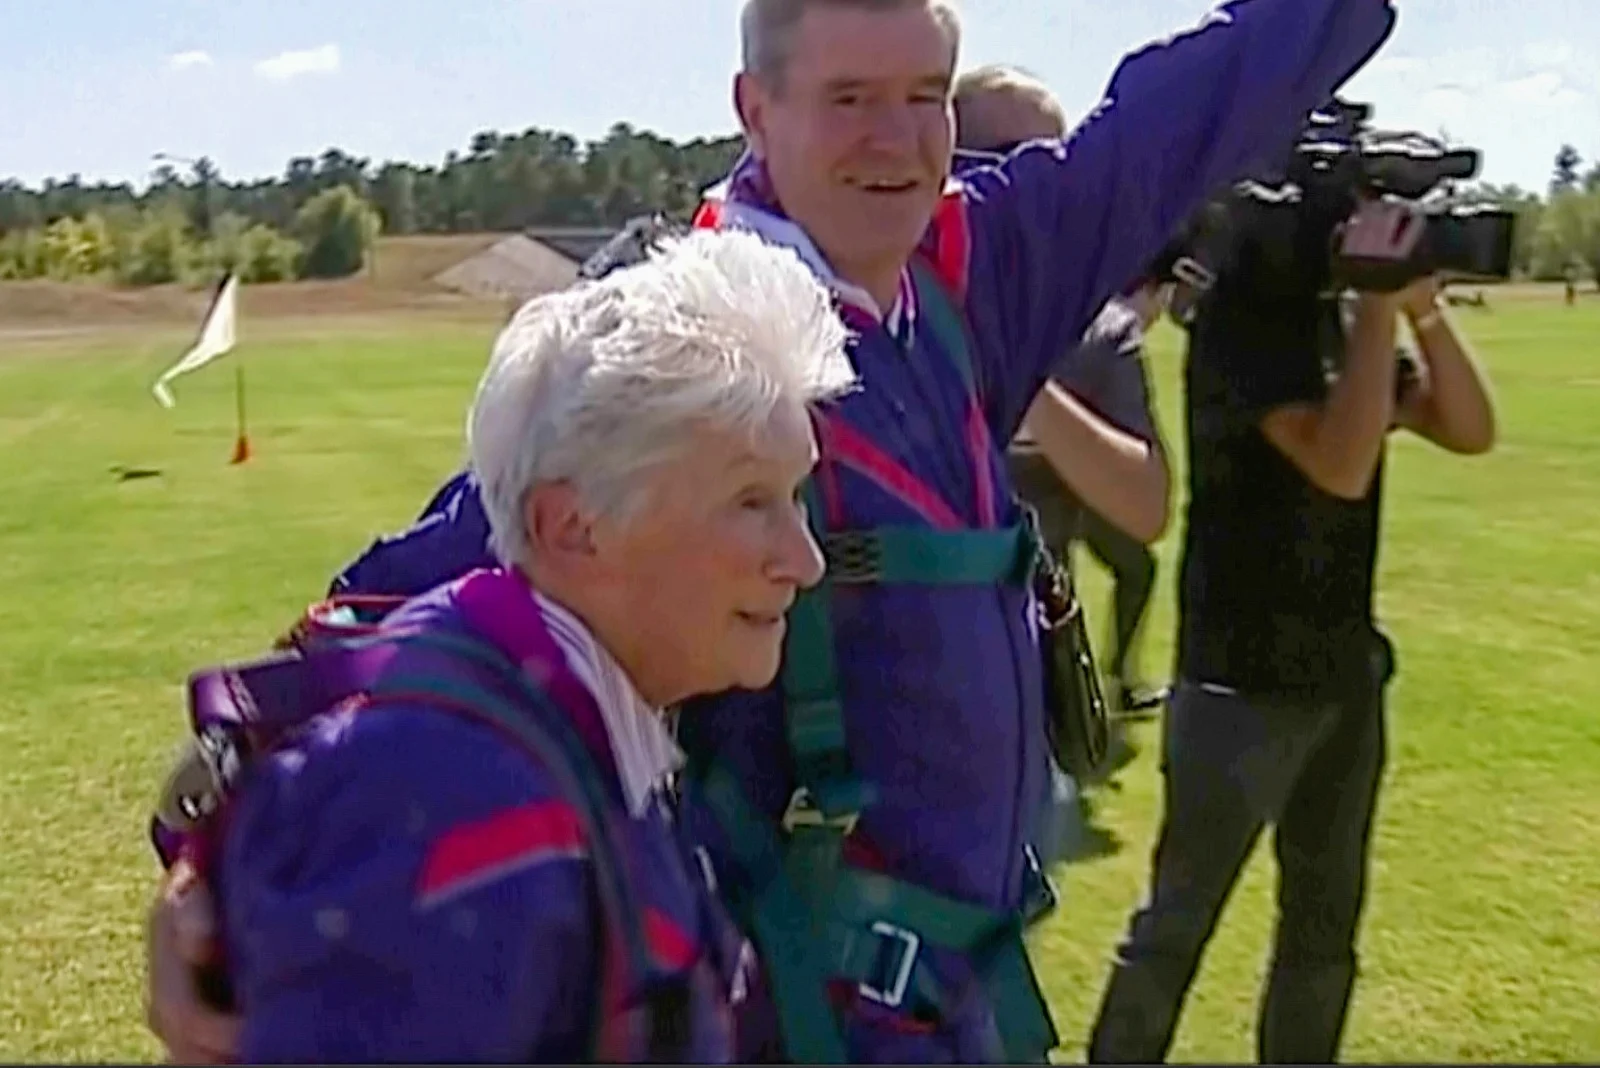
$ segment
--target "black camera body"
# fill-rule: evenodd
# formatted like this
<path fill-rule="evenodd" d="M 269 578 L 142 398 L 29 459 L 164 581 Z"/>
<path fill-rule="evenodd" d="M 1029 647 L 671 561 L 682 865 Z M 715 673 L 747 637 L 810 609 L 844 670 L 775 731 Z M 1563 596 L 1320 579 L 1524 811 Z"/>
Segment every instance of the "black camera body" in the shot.
<path fill-rule="evenodd" d="M 1287 159 L 1277 168 L 1257 172 L 1205 206 L 1186 226 L 1180 240 L 1186 255 L 1190 299 L 1198 298 L 1221 273 L 1231 274 L 1236 285 L 1262 299 L 1302 299 L 1346 290 L 1391 292 L 1418 278 L 1439 272 L 1450 278 L 1505 279 L 1511 275 L 1515 214 L 1497 208 L 1451 204 L 1447 191 L 1449 183 L 1476 177 L 1482 160 L 1475 149 L 1449 149 L 1422 134 L 1383 132 L 1371 127 L 1371 106 L 1336 100 L 1312 114 Z M 1426 228 L 1411 257 L 1403 263 L 1374 263 L 1341 256 L 1336 235 L 1364 198 L 1398 198 L 1422 206 Z M 1181 301 L 1175 312 L 1180 321 L 1194 312 Z"/>

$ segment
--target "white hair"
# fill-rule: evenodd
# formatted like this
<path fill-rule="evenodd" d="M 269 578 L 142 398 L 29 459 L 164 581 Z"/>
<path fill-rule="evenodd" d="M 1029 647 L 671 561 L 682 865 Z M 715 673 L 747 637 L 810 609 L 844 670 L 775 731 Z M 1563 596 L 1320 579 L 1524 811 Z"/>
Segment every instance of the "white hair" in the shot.
<path fill-rule="evenodd" d="M 648 494 L 648 471 L 682 453 L 696 425 L 709 424 L 759 436 L 782 407 L 835 397 L 855 384 L 855 372 L 844 350 L 848 335 L 828 291 L 794 253 L 746 232 L 701 230 L 667 241 L 647 261 L 527 302 L 499 335 L 467 421 L 467 443 L 489 521 L 492 548 L 506 565 L 529 564 L 523 504 L 530 490 L 540 483 L 567 481 L 592 513 L 627 520 Z"/>

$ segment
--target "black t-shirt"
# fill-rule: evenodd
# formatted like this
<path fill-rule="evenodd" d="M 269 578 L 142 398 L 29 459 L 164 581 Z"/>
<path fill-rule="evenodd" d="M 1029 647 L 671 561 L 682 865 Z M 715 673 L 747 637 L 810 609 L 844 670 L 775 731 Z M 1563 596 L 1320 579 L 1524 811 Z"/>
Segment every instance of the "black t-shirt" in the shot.
<path fill-rule="evenodd" d="M 1280 405 L 1324 400 L 1345 348 L 1336 304 L 1297 305 L 1241 301 L 1233 309 L 1216 305 L 1195 322 L 1187 359 L 1189 500 L 1179 591 L 1179 673 L 1186 679 L 1223 685 L 1254 695 L 1300 697 L 1328 695 L 1368 677 L 1382 474 L 1381 462 L 1366 497 L 1353 502 L 1321 491 L 1260 432 L 1261 416 Z"/>

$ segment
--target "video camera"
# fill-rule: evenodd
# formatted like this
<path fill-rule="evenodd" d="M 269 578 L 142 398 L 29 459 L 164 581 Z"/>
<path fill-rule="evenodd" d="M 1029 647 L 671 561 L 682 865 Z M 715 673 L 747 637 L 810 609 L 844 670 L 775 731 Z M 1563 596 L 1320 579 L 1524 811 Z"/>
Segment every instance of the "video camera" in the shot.
<path fill-rule="evenodd" d="M 1505 279 L 1511 274 L 1515 215 L 1502 209 L 1454 203 L 1450 184 L 1477 176 L 1481 153 L 1472 149 L 1452 149 L 1420 133 L 1379 131 L 1371 126 L 1372 106 L 1336 99 L 1310 116 L 1288 158 L 1276 169 L 1254 174 L 1205 206 L 1184 228 L 1177 242 L 1184 252 L 1172 272 L 1188 289 L 1172 312 L 1183 323 L 1193 316 L 1195 302 L 1226 272 L 1240 289 L 1262 299 L 1309 297 L 1345 290 L 1392 291 L 1428 274 L 1441 273 L 1454 278 Z M 1427 227 L 1412 256 L 1402 264 L 1350 260 L 1337 253 L 1336 234 L 1364 198 L 1399 198 L 1422 206 Z"/>

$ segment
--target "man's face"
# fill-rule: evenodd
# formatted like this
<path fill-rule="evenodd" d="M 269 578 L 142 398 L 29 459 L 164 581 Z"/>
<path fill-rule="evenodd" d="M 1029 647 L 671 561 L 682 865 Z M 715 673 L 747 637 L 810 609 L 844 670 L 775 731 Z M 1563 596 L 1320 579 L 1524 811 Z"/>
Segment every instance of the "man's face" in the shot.
<path fill-rule="evenodd" d="M 782 208 L 806 231 L 837 271 L 860 278 L 898 273 L 925 232 L 950 167 L 953 137 L 949 90 L 955 59 L 953 43 L 931 10 L 919 5 L 880 11 L 843 6 L 818 6 L 807 9 L 795 31 L 790 58 L 780 86 L 743 74 L 735 87 L 741 115 L 753 151 L 765 161 Z"/>
<path fill-rule="evenodd" d="M 816 458 L 808 414 L 797 406 L 778 415 L 758 443 L 714 427 L 696 428 L 690 450 L 654 473 L 648 504 L 629 522 L 597 528 L 598 553 L 615 603 L 625 607 L 626 633 L 612 636 L 613 651 L 651 700 L 664 705 L 693 695 L 738 688 L 759 689 L 771 683 L 779 667 L 786 613 L 800 590 L 820 581 L 824 565 L 797 498 Z"/>

